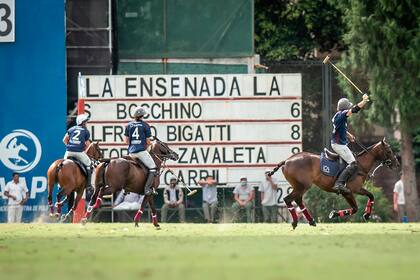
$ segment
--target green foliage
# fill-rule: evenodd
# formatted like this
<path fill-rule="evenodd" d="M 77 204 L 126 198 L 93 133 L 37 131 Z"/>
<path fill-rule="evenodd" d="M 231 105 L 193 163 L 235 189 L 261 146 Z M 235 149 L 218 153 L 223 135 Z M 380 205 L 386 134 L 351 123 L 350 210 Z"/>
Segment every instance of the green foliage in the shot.
<path fill-rule="evenodd" d="M 344 42 L 348 47 L 348 53 L 344 56 L 344 60 L 341 65 L 352 71 L 353 74 L 359 74 L 367 78 L 369 82 L 369 92 L 372 100 L 367 111 L 370 120 L 389 127 L 396 120 L 397 110 L 399 113 L 401 126 L 408 131 L 414 131 L 419 128 L 420 110 L 420 58 L 420 2 L 408 0 L 398 1 L 385 1 L 348 0 L 344 1 L 332 0 L 329 2 L 334 4 L 343 11 L 343 19 L 347 30 L 343 38 Z M 349 93 L 353 91 L 348 84 L 342 83 Z"/>
<path fill-rule="evenodd" d="M 255 0 L 255 39 L 256 53 L 267 59 L 297 59 L 308 58 L 315 48 L 319 48 L 322 51 L 328 51 L 340 45 L 340 40 L 343 30 L 343 24 L 341 20 L 341 12 L 336 8 L 325 0 L 316 1 L 310 0 L 283 0 L 279 1 L 263 0 Z"/>
<path fill-rule="evenodd" d="M 341 222 L 348 221 L 359 222 L 363 221 L 362 215 L 363 215 L 365 206 L 367 202 L 368 198 L 365 196 L 356 195 L 356 198 L 359 209 L 357 213 L 350 217 L 330 219 L 327 217 L 332 210 L 348 209 L 350 206 L 343 197 L 332 193 L 325 192 L 314 186 L 306 193 L 305 197 L 306 205 L 317 221 L 326 222 Z M 372 220 L 387 222 L 391 220 L 391 203 L 389 202 L 380 188 L 373 186 L 370 181 L 365 183 L 364 187 L 374 195 L 375 199 Z"/>

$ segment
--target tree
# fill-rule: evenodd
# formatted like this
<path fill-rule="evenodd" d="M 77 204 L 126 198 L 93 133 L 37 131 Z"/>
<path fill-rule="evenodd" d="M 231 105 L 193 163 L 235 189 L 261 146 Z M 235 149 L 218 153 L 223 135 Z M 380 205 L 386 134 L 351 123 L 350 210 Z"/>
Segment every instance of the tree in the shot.
<path fill-rule="evenodd" d="M 331 0 L 331 3 L 337 5 L 343 12 L 343 20 L 346 26 L 346 32 L 343 39 L 348 48 L 343 65 L 349 66 L 352 70 L 364 73 L 369 81 L 369 92 L 372 100 L 368 113 L 369 121 L 378 122 L 385 126 L 394 125 L 394 129 L 399 129 L 401 133 L 401 160 L 404 179 L 405 192 L 409 218 L 413 221 L 419 220 L 420 214 L 419 201 L 416 184 L 413 138 L 414 132 L 419 129 L 420 109 L 420 2 L 407 0 L 394 1 L 388 0 L 369 1 L 365 0 Z"/>
<path fill-rule="evenodd" d="M 343 24 L 341 20 L 341 12 L 326 0 L 312 1 L 314 0 L 281 0 L 277 1 L 267 0 L 255 0 L 255 36 L 256 52 L 266 59 L 302 59 L 309 58 L 316 47 L 322 51 L 328 51 L 341 46 L 340 40 L 343 30 Z"/>

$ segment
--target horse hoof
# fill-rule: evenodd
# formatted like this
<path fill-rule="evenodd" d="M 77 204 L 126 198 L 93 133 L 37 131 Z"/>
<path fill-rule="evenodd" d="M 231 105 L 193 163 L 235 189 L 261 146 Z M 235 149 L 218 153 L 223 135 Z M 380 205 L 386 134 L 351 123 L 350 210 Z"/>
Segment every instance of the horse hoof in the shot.
<path fill-rule="evenodd" d="M 298 223 L 297 221 L 293 221 L 292 224 L 293 230 L 297 227 Z"/>
<path fill-rule="evenodd" d="M 316 224 L 315 220 L 311 220 L 310 222 L 309 220 L 309 225 L 312 226 L 316 227 Z"/>
<path fill-rule="evenodd" d="M 366 213 L 364 213 L 363 216 L 364 221 L 367 222 L 368 222 L 370 218 L 370 214 Z"/>
<path fill-rule="evenodd" d="M 161 230 L 161 229 L 160 225 L 154 225 L 156 230 Z"/>
<path fill-rule="evenodd" d="M 330 220 L 331 219 L 337 217 L 337 212 L 334 210 L 332 210 L 329 215 Z"/>
<path fill-rule="evenodd" d="M 81 223 L 82 225 L 86 225 L 87 221 L 87 218 L 85 217 L 81 219 Z"/>

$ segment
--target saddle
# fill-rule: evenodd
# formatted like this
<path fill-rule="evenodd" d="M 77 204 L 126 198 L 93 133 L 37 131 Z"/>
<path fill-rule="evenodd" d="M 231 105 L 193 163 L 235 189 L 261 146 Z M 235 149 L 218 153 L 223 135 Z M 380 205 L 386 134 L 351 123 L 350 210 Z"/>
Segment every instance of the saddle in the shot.
<path fill-rule="evenodd" d="M 72 160 L 79 168 L 84 176 L 87 177 L 87 171 L 85 165 L 80 161 L 76 158 L 74 157 L 69 156 L 67 159 L 70 160 Z"/>
<path fill-rule="evenodd" d="M 339 155 L 333 152 L 332 152 L 326 148 L 323 149 L 325 150 L 321 153 L 320 158 L 320 168 L 322 173 L 327 176 L 338 177 L 342 171 L 346 168 L 347 164 L 341 159 Z"/>

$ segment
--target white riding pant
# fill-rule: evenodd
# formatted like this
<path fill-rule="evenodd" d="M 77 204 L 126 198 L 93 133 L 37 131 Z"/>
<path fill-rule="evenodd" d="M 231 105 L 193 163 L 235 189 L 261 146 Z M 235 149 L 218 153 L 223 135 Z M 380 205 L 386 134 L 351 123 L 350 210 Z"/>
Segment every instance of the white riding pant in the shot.
<path fill-rule="evenodd" d="M 153 170 L 152 169 L 156 170 L 156 165 L 153 159 L 148 151 L 142 151 L 140 152 L 134 153 L 130 153 L 129 155 L 140 160 L 146 165 L 149 170 Z"/>
<path fill-rule="evenodd" d="M 356 160 L 353 154 L 347 145 L 343 145 L 334 143 L 331 143 L 332 149 L 348 164 L 349 164 L 356 161 Z"/>
<path fill-rule="evenodd" d="M 91 160 L 90 159 L 87 155 L 86 153 L 82 152 L 78 152 L 66 151 L 65 156 L 64 154 L 64 159 L 66 159 L 69 157 L 73 157 L 77 159 L 82 162 L 85 166 L 90 168 L 91 164 Z"/>

